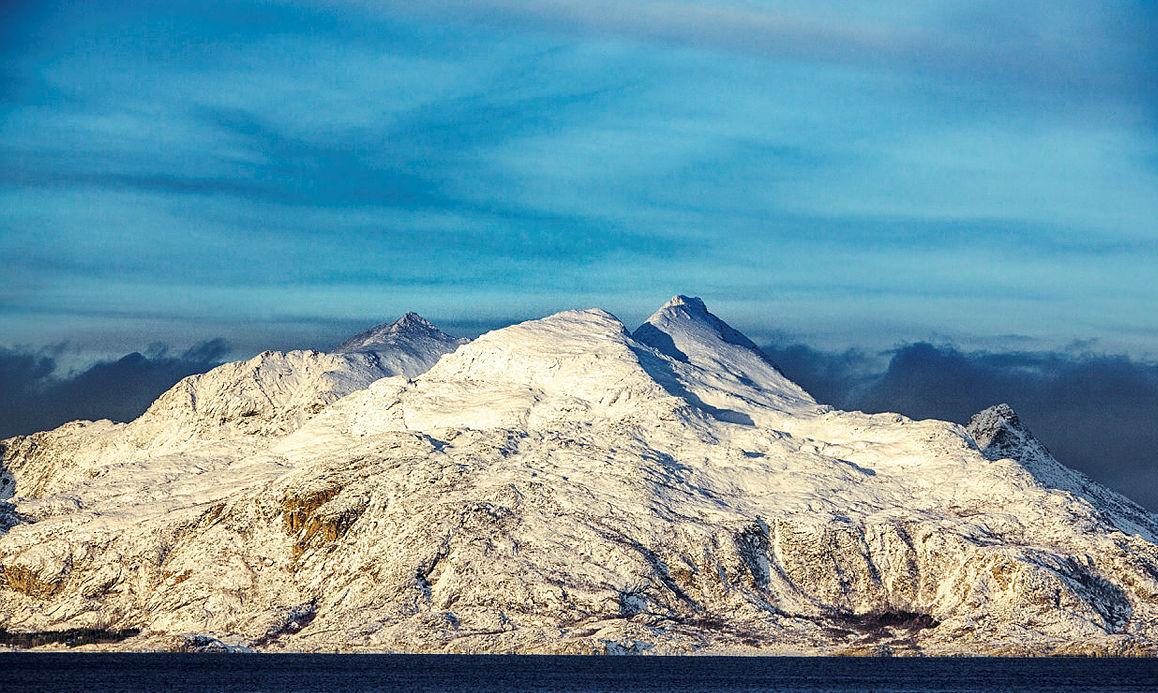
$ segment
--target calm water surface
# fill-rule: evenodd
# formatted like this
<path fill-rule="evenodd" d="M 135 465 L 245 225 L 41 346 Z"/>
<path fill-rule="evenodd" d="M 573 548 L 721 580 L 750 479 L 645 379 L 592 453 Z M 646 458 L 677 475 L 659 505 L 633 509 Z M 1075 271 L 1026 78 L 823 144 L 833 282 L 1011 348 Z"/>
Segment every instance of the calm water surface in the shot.
<path fill-rule="evenodd" d="M 332 691 L 371 690 L 448 691 L 763 691 L 1158 691 L 1158 660 L 1128 659 L 906 659 L 706 657 L 572 657 L 358 655 L 243 655 L 10 653 L 0 655 L 0 683 L 4 690 L 31 693 L 39 691 Z"/>

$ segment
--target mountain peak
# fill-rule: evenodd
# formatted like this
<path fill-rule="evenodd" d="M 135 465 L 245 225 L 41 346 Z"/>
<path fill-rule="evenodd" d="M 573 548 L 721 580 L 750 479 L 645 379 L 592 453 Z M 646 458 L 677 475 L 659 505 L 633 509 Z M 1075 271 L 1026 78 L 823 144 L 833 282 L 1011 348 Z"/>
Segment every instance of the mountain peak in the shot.
<path fill-rule="evenodd" d="M 667 310 L 673 310 L 682 307 L 690 312 L 698 314 L 709 314 L 706 306 L 704 302 L 701 298 L 688 296 L 680 294 L 674 296 L 670 299 L 660 308 L 660 312 Z"/>
<path fill-rule="evenodd" d="M 385 369 L 391 373 L 413 377 L 428 370 L 443 355 L 454 351 L 468 340 L 458 339 L 447 334 L 417 313 L 408 312 L 396 321 L 375 326 L 350 338 L 333 351 L 340 354 L 368 354 L 374 356 Z"/>
<path fill-rule="evenodd" d="M 992 459 L 1009 456 L 1016 457 L 1016 452 L 1022 448 L 1030 441 L 1038 442 L 1024 425 L 1012 407 L 1005 402 L 983 409 L 972 417 L 966 428 L 968 432 L 986 456 Z"/>
<path fill-rule="evenodd" d="M 411 330 L 421 330 L 441 332 L 438 328 L 419 314 L 415 312 L 408 312 L 389 326 L 396 331 Z"/>
<path fill-rule="evenodd" d="M 1006 403 L 1000 403 L 979 412 L 979 415 L 986 414 L 993 416 L 1013 426 L 1020 428 L 1021 426 L 1020 420 L 1017 414 L 1012 407 L 1012 406 Z"/>
<path fill-rule="evenodd" d="M 695 336 L 697 342 L 712 342 L 719 341 L 759 352 L 755 343 L 710 312 L 702 299 L 681 294 L 673 297 L 657 310 L 633 335 L 635 339 L 651 346 L 678 360 L 686 362 L 689 356 L 676 344 Z"/>
<path fill-rule="evenodd" d="M 375 326 L 350 338 L 335 349 L 335 353 L 370 352 L 389 350 L 398 346 L 402 342 L 410 342 L 417 340 L 459 345 L 460 341 L 448 335 L 416 312 L 408 312 L 396 321 Z"/>
<path fill-rule="evenodd" d="M 965 429 L 976 443 L 980 453 L 990 461 L 1008 459 L 1016 461 L 1043 486 L 1069 492 L 1090 502 L 1102 519 L 1128 534 L 1137 534 L 1151 541 L 1158 540 L 1158 518 L 1129 500 L 1095 483 L 1084 475 L 1061 464 L 1041 441 L 1032 434 L 1009 404 L 1003 403 L 984 409 L 973 416 Z"/>
<path fill-rule="evenodd" d="M 633 340 L 651 347 L 677 362 L 687 365 L 682 376 L 686 388 L 716 411 L 725 413 L 729 420 L 740 420 L 731 410 L 742 412 L 749 407 L 744 401 L 755 398 L 765 402 L 774 410 L 815 406 L 815 401 L 798 386 L 784 377 L 750 339 L 710 312 L 702 299 L 680 294 L 670 299 L 633 333 Z"/>

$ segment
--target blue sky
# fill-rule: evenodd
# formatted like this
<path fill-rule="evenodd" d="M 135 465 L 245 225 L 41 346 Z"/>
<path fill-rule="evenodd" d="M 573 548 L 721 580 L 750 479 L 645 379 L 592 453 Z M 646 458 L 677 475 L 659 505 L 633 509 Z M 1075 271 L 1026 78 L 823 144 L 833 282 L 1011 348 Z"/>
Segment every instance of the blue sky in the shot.
<path fill-rule="evenodd" d="M 332 345 L 356 329 L 415 309 L 461 335 L 570 307 L 600 305 L 635 323 L 675 292 L 702 295 L 714 310 L 758 341 L 786 334 L 829 348 L 943 339 L 968 348 L 1060 349 L 1075 341 L 1142 358 L 1158 355 L 1158 12 L 1154 2 L 887 3 L 887 10 L 858 4 L 575 0 L 382 2 L 122 3 L 5 3 L 0 42 L 0 346 L 68 343 L 84 354 L 116 354 L 159 341 L 181 347 L 223 336 L 239 355 L 267 348 Z"/>

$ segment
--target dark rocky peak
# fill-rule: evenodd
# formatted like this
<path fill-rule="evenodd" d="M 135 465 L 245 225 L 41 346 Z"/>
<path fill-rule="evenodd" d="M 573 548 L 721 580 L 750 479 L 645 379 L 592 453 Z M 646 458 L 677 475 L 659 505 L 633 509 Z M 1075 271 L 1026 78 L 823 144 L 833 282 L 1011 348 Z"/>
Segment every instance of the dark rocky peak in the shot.
<path fill-rule="evenodd" d="M 1028 447 L 1040 448 L 1044 452 L 1044 446 L 1039 442 L 1022 422 L 1012 407 L 1004 402 L 987 408 L 974 415 L 965 428 L 985 456 L 990 459 L 1012 458 L 1021 460 Z"/>

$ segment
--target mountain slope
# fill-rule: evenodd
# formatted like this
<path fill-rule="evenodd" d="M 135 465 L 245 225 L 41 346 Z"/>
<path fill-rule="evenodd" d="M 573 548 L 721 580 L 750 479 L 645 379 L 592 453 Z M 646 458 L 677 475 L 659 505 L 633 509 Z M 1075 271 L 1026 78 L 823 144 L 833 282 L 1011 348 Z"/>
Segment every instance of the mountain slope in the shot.
<path fill-rule="evenodd" d="M 14 524 L 0 538 L 0 627 L 25 632 L 97 627 L 131 637 L 105 647 L 199 647 L 215 639 L 256 649 L 526 652 L 1003 653 L 1144 653 L 1158 644 L 1158 552 L 1144 517 L 1127 518 L 1110 493 L 1086 480 L 1080 488 L 1042 482 L 1041 462 L 984 436 L 993 426 L 965 429 L 954 424 L 832 410 L 818 405 L 696 299 L 676 297 L 632 336 L 615 317 L 601 310 L 571 311 L 491 332 L 443 357 L 428 371 L 411 379 L 383 378 L 334 400 L 290 430 L 271 432 L 260 445 L 216 444 L 211 465 L 189 449 L 135 463 L 127 451 L 93 478 L 71 477 L 50 489 L 27 491 L 26 480 L 47 476 L 61 456 L 4 453 L 15 473 Z"/>
<path fill-rule="evenodd" d="M 1158 517 L 1126 498 L 1098 484 L 1079 472 L 1070 469 L 1058 462 L 1044 445 L 1036 439 L 1008 404 L 1000 404 L 983 410 L 973 417 L 966 428 L 985 457 L 994 460 L 1006 458 L 1016 460 L 1044 486 L 1065 491 L 1086 501 L 1104 518 L 1107 524 L 1129 534 L 1140 535 L 1153 544 L 1158 542 Z"/>
<path fill-rule="evenodd" d="M 783 413 L 796 413 L 817 409 L 816 402 L 804 390 L 781 374 L 753 342 L 709 312 L 701 299 L 679 295 L 672 298 L 632 334 L 634 340 L 655 349 L 667 359 L 647 359 L 654 377 L 674 392 L 695 398 L 700 407 L 722 420 L 738 423 L 750 423 Z"/>
<path fill-rule="evenodd" d="M 460 343 L 411 312 L 398 321 L 372 329 L 354 338 L 360 348 L 331 353 L 303 350 L 285 352 L 267 351 L 245 361 L 226 363 L 207 372 L 186 377 L 164 393 L 137 419 L 129 423 L 73 421 L 53 430 L 3 441 L 4 456 L 0 474 L 0 500 L 14 493 L 12 477 L 19 475 L 21 495 L 48 496 L 84 479 L 103 477 L 107 468 L 124 465 L 170 475 L 185 467 L 205 468 L 227 463 L 242 454 L 258 450 L 279 436 L 290 433 L 334 401 L 385 376 L 418 375 Z"/>

